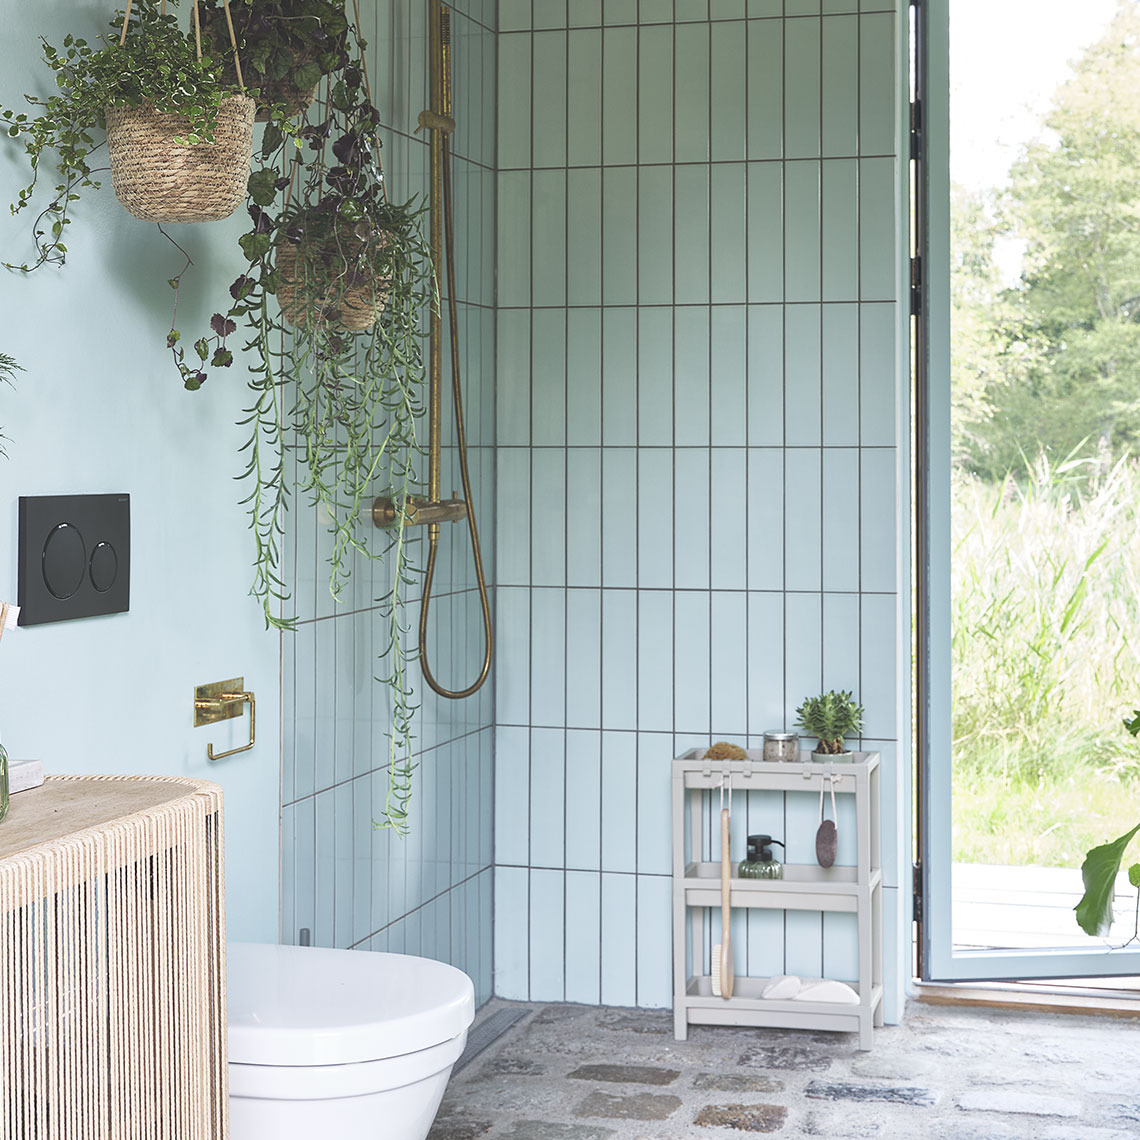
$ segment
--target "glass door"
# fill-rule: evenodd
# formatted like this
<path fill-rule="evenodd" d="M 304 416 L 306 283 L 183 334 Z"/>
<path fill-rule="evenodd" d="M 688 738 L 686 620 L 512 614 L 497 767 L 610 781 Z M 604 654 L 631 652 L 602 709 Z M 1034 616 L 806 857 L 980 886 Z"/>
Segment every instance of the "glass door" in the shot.
<path fill-rule="evenodd" d="M 923 768 L 920 789 L 921 973 L 930 980 L 1065 978 L 1140 974 L 1136 889 L 1126 869 L 1140 860 L 1140 838 L 1125 845 L 1121 872 L 1102 875 L 1113 922 L 1097 936 L 1080 929 L 1074 909 L 1085 891 L 1080 868 L 1088 850 L 1123 836 L 1140 821 L 1140 741 L 1124 724 L 1140 706 L 1140 157 L 1140 5 L 1134 0 L 923 0 L 915 12 L 921 136 L 916 206 L 922 229 L 917 444 L 919 737 Z"/>

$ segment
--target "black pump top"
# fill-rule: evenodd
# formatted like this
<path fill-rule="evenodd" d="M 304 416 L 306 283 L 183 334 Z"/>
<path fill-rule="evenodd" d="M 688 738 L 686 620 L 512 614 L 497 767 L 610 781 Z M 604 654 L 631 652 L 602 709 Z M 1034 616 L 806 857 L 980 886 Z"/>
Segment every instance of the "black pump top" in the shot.
<path fill-rule="evenodd" d="M 783 841 L 775 840 L 769 835 L 763 834 L 759 835 L 749 835 L 747 839 L 747 861 L 752 862 L 773 862 L 774 858 L 771 845 L 774 843 L 782 847 L 784 846 Z"/>

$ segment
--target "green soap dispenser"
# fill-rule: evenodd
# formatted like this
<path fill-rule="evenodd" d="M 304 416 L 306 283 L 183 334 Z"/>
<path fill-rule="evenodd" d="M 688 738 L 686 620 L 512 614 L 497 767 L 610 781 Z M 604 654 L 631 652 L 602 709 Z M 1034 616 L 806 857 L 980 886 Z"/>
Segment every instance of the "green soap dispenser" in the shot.
<path fill-rule="evenodd" d="M 738 877 L 746 879 L 778 880 L 783 878 L 783 865 L 774 859 L 771 845 L 775 843 L 783 848 L 783 843 L 765 834 L 747 836 L 747 856 L 738 866 Z"/>

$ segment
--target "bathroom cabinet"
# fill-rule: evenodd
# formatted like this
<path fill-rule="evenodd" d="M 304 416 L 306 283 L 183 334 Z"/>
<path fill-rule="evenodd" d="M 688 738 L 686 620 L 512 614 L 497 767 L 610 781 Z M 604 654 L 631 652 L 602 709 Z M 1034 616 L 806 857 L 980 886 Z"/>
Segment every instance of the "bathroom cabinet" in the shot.
<path fill-rule="evenodd" d="M 748 760 L 705 760 L 701 749 L 693 749 L 672 761 L 675 1038 L 685 1040 L 689 1025 L 756 1026 L 858 1032 L 860 1049 L 871 1049 L 874 1026 L 882 1026 L 883 977 L 882 958 L 882 869 L 880 855 L 880 758 L 877 752 L 855 752 L 851 762 L 811 762 L 809 752 L 800 752 L 800 762 L 764 763 L 761 751 L 748 751 Z M 731 908 L 849 913 L 856 915 L 858 966 L 856 978 L 841 978 L 859 994 L 859 1004 L 765 999 L 761 995 L 769 977 L 747 977 L 738 969 L 731 999 L 712 993 L 711 945 L 720 942 L 720 791 L 727 775 L 738 801 L 744 792 L 809 793 L 818 798 L 824 777 L 832 776 L 836 798 L 854 797 L 855 863 L 824 868 L 815 863 L 785 862 L 782 880 L 741 879 L 736 872 L 741 852 L 735 852 L 730 889 Z M 744 956 L 736 946 L 734 959 L 738 968 Z"/>

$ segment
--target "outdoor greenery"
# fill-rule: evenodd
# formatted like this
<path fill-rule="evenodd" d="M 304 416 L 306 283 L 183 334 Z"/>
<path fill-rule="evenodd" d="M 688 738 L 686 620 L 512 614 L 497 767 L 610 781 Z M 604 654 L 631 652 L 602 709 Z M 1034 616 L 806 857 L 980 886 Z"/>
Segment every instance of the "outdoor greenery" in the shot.
<path fill-rule="evenodd" d="M 953 447 L 953 622 L 955 810 L 955 860 L 1078 866 L 1088 848 L 1129 831 L 1140 813 L 1140 746 L 1118 727 L 1140 688 L 1140 181 L 1140 2 L 1123 0 L 1102 38 L 1074 60 L 1071 77 L 1057 89 L 1038 136 L 1013 165 L 1007 187 L 982 194 L 955 187 L 952 195 Z M 1003 280 L 1002 245 L 1022 252 L 1020 276 Z"/>

